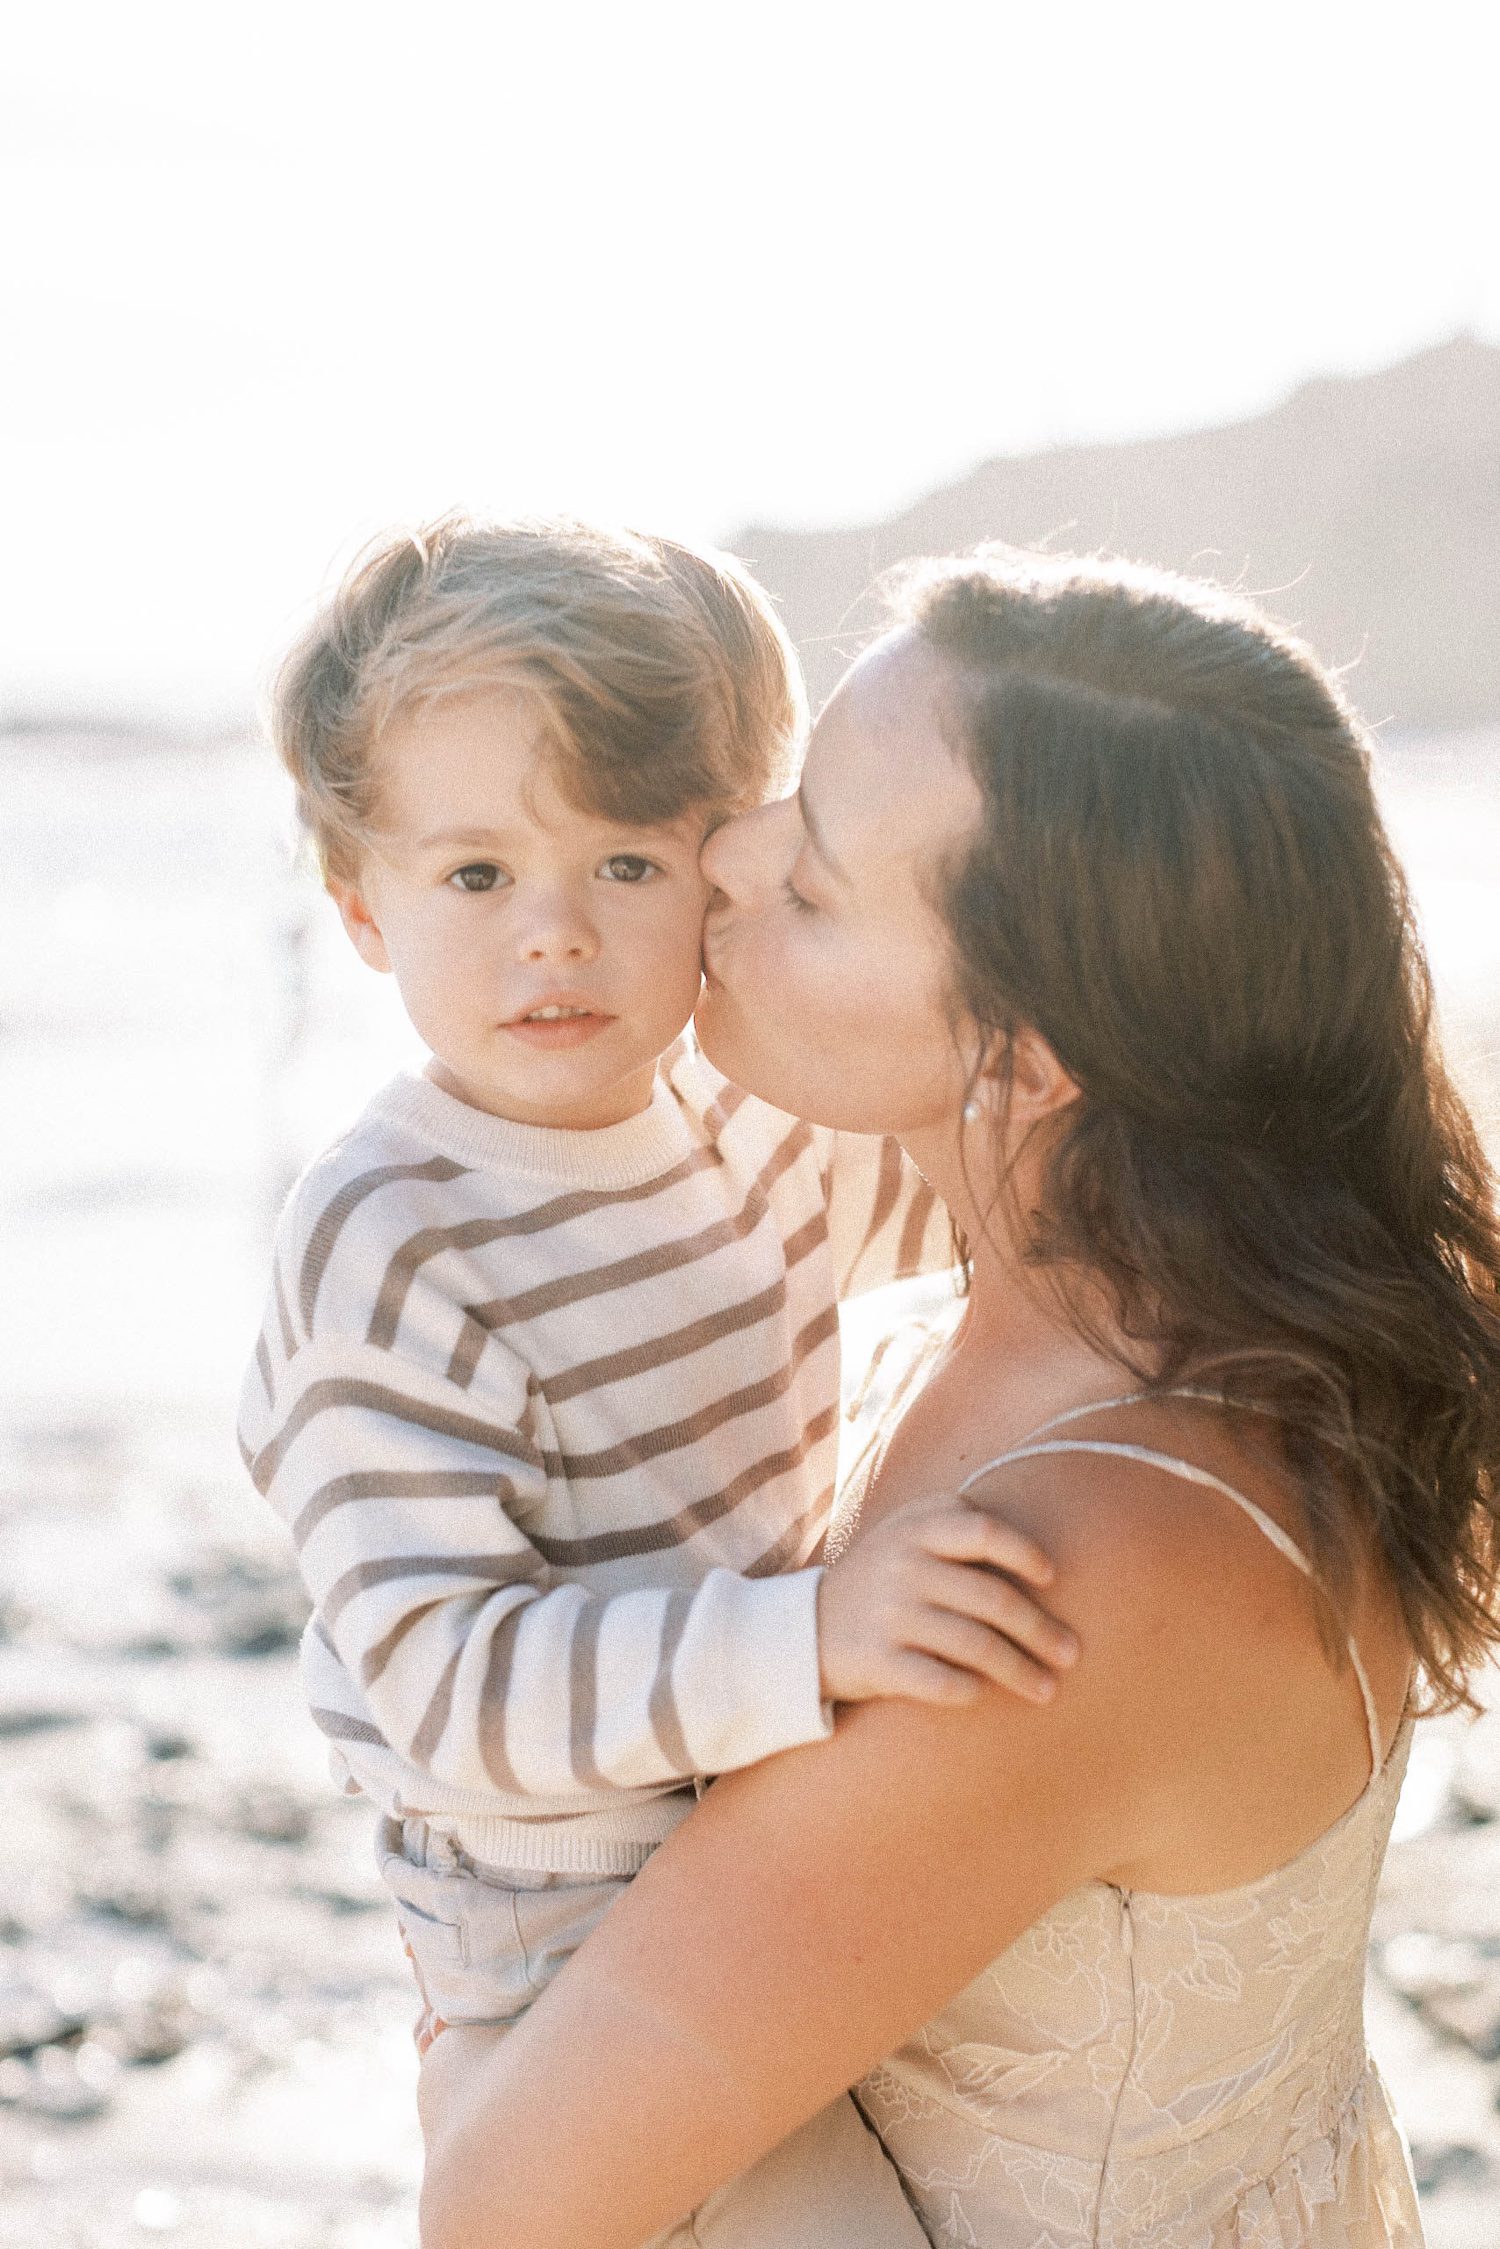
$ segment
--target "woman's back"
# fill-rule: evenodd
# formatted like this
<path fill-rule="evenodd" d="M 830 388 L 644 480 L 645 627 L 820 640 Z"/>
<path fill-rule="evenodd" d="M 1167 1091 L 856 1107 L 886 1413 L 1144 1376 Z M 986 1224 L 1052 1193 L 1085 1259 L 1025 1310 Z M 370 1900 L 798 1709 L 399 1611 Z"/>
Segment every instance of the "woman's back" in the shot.
<path fill-rule="evenodd" d="M 1409 1751 L 1412 1719 L 1403 1716 L 1388 1752 L 1359 1653 L 1349 1642 L 1369 1730 L 1371 1777 L 1358 1799 L 1329 1829 L 1279 1869 L 1231 1889 L 1182 1896 L 1093 1882 L 1063 1899 L 865 2082 L 859 2095 L 934 2239 L 998 2249 L 1356 2249 L 1414 2249 L 1422 2237 L 1407 2157 L 1364 2037 L 1364 1964 L 1375 1891 Z M 1120 1439 L 1102 1423 L 1088 1437 L 1042 1435 L 1003 1460 L 1066 1452 L 1117 1455 L 1198 1486 L 1205 1505 L 1238 1505 L 1296 1569 L 1308 1570 L 1300 1550 L 1261 1508 L 1197 1465 Z"/>

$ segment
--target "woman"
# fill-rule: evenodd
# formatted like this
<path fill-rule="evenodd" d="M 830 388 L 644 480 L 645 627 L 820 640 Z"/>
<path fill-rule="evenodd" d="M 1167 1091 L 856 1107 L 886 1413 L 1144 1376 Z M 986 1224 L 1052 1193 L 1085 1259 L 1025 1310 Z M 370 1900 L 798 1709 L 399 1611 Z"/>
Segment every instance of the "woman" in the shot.
<path fill-rule="evenodd" d="M 855 2084 L 932 2238 L 982 2249 L 1409 2249 L 1421 2236 L 1406 2158 L 1364 2043 L 1360 1994 L 1371 1903 L 1410 1739 L 1411 1690 L 1450 1705 L 1496 1632 L 1500 1246 L 1485 1163 L 1431 1043 L 1427 980 L 1352 718 L 1303 650 L 1213 591 L 1122 567 L 973 560 L 919 578 L 905 620 L 854 668 L 815 729 L 798 798 L 751 814 L 713 838 L 703 1042 L 720 1068 L 783 1107 L 840 1128 L 895 1132 L 953 1209 L 971 1264 L 964 1319 L 888 1443 L 837 1567 L 860 1569 L 860 1529 L 888 1511 L 960 1485 L 1028 1530 L 1058 1561 L 1056 1604 L 1085 1651 L 1050 1705 L 985 1693 L 953 1710 L 887 1703 L 844 1714 L 834 1740 L 719 1781 L 521 2027 L 496 2048 L 439 2041 L 427 2093 L 431 2249 L 630 2249 Z"/>

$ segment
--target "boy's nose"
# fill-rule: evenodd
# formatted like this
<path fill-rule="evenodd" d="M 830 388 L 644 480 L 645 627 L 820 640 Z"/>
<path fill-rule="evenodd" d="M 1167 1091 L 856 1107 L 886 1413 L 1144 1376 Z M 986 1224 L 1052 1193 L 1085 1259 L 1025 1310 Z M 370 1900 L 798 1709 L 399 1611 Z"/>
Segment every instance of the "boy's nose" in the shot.
<path fill-rule="evenodd" d="M 600 950 L 597 932 L 588 917 L 572 902 L 559 898 L 545 902 L 539 901 L 518 935 L 518 955 L 522 960 L 534 963 L 547 961 L 592 962 Z"/>

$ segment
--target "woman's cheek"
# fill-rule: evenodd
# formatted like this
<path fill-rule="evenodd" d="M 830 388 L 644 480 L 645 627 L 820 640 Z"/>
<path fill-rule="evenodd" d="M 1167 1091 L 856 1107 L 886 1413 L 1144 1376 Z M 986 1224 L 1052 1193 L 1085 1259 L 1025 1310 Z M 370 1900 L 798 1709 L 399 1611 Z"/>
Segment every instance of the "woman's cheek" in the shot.
<path fill-rule="evenodd" d="M 774 988 L 782 1002 L 796 1011 L 796 1019 L 804 1032 L 811 1033 L 815 1024 L 823 1027 L 824 1035 L 848 1036 L 852 1019 L 857 1021 L 863 1012 L 857 1004 L 858 982 L 852 980 L 840 958 L 837 947 L 799 923 Z"/>

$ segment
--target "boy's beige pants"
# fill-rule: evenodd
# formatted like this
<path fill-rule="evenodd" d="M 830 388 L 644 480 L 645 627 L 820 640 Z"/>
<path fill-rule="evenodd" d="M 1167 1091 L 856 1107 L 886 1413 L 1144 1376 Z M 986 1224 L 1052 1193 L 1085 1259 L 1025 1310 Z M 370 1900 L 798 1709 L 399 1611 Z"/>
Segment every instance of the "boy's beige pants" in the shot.
<path fill-rule="evenodd" d="M 503 2028 L 519 2019 L 627 1885 L 626 1879 L 517 1872 L 478 1866 L 438 1830 L 421 1820 L 383 1821 L 377 1853 L 382 1876 L 393 1893 L 406 1949 L 415 1969 L 422 2005 L 416 2033 L 422 2051 L 447 2027 Z M 695 2214 L 656 2238 L 646 2249 L 928 2249 L 928 2238 L 907 2200 L 895 2168 L 847 2095 L 813 2118 L 752 2168 L 711 2195 Z"/>

